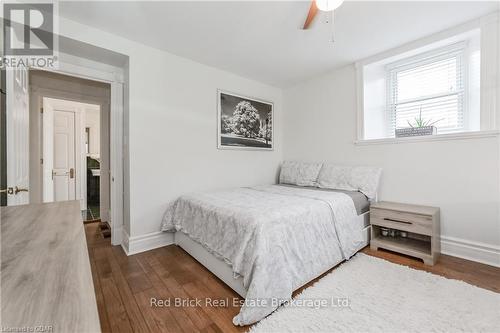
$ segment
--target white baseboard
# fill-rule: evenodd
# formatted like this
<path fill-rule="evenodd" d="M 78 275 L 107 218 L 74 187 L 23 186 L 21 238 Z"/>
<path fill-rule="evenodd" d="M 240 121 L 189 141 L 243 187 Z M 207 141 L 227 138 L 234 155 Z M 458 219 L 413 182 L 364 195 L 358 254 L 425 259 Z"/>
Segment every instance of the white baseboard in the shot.
<path fill-rule="evenodd" d="M 478 262 L 498 267 L 500 267 L 500 246 L 496 246 L 479 242 L 475 242 L 457 238 L 444 236 L 441 236 L 441 252 L 444 254 Z"/>
<path fill-rule="evenodd" d="M 134 236 L 130 237 L 127 232 L 123 228 L 123 237 L 121 245 L 127 255 L 131 255 L 143 252 L 157 248 L 173 244 L 174 242 L 174 237 L 173 233 L 165 232 L 160 231 L 138 236 Z"/>

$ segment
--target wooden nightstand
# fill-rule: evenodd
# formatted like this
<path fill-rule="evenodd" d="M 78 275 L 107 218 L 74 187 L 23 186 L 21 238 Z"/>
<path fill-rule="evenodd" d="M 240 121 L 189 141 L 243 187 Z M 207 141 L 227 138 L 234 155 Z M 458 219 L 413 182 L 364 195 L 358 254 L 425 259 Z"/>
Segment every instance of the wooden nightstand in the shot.
<path fill-rule="evenodd" d="M 370 248 L 374 250 L 381 248 L 404 254 L 422 259 L 425 264 L 430 265 L 434 265 L 438 258 L 440 253 L 440 209 L 436 207 L 432 207 L 388 202 L 379 202 L 371 205 L 370 210 L 371 236 Z M 381 235 L 383 228 L 396 230 L 400 232 L 406 232 L 407 237 L 398 236 L 394 237 Z"/>

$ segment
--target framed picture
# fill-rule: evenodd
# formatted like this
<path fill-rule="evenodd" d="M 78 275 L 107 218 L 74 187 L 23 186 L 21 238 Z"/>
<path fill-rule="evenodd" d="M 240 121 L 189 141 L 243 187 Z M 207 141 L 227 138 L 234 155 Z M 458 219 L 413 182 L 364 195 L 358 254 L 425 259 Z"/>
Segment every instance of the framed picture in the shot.
<path fill-rule="evenodd" d="M 274 118 L 274 112 L 273 103 L 249 97 L 238 95 L 224 91 L 218 89 L 218 149 L 238 149 L 261 150 L 273 150 L 274 146 Z"/>

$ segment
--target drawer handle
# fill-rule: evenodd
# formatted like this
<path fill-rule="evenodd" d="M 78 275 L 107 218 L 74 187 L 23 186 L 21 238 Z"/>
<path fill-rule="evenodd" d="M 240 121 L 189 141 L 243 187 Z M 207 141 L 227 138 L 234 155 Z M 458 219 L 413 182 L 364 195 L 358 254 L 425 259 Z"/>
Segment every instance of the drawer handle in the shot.
<path fill-rule="evenodd" d="M 413 223 L 411 222 L 399 220 L 388 218 L 384 218 L 384 220 L 394 222 L 400 223 L 407 224 L 411 225 Z"/>

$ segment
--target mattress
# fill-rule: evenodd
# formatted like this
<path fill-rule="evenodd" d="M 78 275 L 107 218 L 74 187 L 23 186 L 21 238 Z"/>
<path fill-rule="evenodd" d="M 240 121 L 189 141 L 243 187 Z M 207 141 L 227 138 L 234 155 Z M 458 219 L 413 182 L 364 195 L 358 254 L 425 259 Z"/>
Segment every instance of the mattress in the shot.
<path fill-rule="evenodd" d="M 285 184 L 279 184 L 279 186 L 282 186 L 296 188 L 301 188 L 320 191 L 334 192 L 343 193 L 349 196 L 353 201 L 357 214 L 360 215 L 368 212 L 370 207 L 370 203 L 368 197 L 362 193 L 358 191 L 335 190 L 331 189 L 325 189 L 314 187 L 309 187 L 293 185 Z"/>

